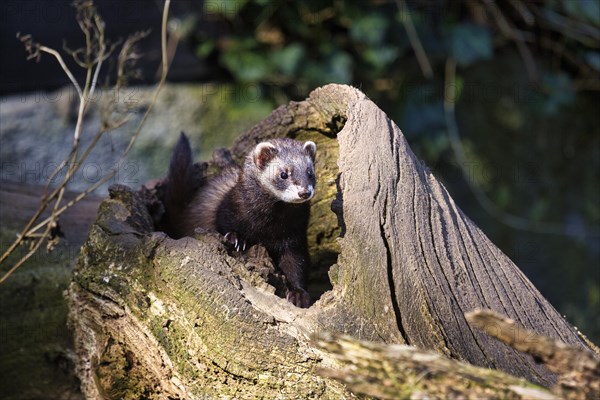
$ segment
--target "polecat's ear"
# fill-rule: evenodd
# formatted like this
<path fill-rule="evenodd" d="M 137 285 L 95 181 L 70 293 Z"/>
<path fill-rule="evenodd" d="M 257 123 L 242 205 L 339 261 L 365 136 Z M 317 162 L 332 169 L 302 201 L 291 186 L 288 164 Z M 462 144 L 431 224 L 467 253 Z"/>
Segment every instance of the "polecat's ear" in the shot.
<path fill-rule="evenodd" d="M 260 142 L 255 148 L 253 154 L 254 163 L 261 169 L 262 169 L 274 158 L 278 151 L 276 147 L 272 143 L 266 142 Z"/>
<path fill-rule="evenodd" d="M 306 141 L 303 147 L 305 151 L 311 158 L 314 162 L 316 155 L 316 145 L 314 142 L 310 141 Z"/>

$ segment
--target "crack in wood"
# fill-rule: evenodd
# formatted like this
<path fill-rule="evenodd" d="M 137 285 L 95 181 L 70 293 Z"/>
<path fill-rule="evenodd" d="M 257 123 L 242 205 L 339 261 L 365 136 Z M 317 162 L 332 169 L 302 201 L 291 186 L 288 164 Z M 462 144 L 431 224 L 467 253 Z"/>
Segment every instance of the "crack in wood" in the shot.
<path fill-rule="evenodd" d="M 384 245 L 386 253 L 386 264 L 388 283 L 392 306 L 394 311 L 396 323 L 399 332 L 406 345 L 411 345 L 410 339 L 403 325 L 402 314 L 400 309 L 396 292 L 394 273 L 392 253 L 388 239 L 384 228 L 386 221 L 387 198 L 386 196 L 383 215 L 384 221 L 379 223 L 380 235 Z"/>

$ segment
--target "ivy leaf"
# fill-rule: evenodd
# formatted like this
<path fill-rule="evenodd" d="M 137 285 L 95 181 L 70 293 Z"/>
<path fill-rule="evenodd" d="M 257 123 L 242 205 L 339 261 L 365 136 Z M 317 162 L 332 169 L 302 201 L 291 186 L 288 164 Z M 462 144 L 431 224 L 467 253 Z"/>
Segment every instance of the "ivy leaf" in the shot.
<path fill-rule="evenodd" d="M 354 21 L 350 30 L 350 34 L 351 38 L 357 41 L 371 45 L 378 45 L 382 43 L 388 26 L 389 20 L 378 14 L 369 14 Z"/>
<path fill-rule="evenodd" d="M 567 14 L 574 18 L 579 20 L 588 21 L 596 25 L 600 25 L 600 2 L 597 0 L 569 0 L 562 3 Z"/>
<path fill-rule="evenodd" d="M 368 62 L 377 68 L 384 68 L 393 62 L 397 58 L 399 54 L 399 50 L 397 47 L 387 46 L 371 48 L 366 49 L 363 54 L 363 58 Z"/>
<path fill-rule="evenodd" d="M 466 66 L 471 64 L 477 61 L 490 59 L 493 54 L 491 35 L 487 28 L 473 24 L 466 23 L 455 26 L 451 31 L 449 37 L 449 53 L 452 55 L 459 65 Z"/>
<path fill-rule="evenodd" d="M 221 61 L 234 76 L 238 80 L 242 82 L 254 82 L 262 80 L 272 72 L 272 65 L 264 55 L 260 52 L 253 39 L 247 40 L 233 40 L 221 55 Z"/>
<path fill-rule="evenodd" d="M 572 104 L 576 99 L 576 95 L 571 80 L 567 74 L 563 73 L 545 73 L 542 79 L 542 89 L 544 93 L 541 103 L 541 110 L 544 114 L 549 115 L 553 114 L 558 111 L 561 107 Z"/>
<path fill-rule="evenodd" d="M 285 75 L 290 76 L 296 73 L 301 62 L 305 57 L 305 52 L 304 47 L 300 44 L 294 43 L 280 50 L 273 52 L 271 58 L 274 65 Z"/>
<path fill-rule="evenodd" d="M 600 53 L 591 51 L 585 54 L 585 59 L 588 65 L 589 65 L 597 71 L 600 71 Z"/>
<path fill-rule="evenodd" d="M 206 57 L 215 49 L 216 45 L 215 41 L 213 40 L 205 40 L 197 47 L 196 52 L 198 56 L 202 57 Z"/>
<path fill-rule="evenodd" d="M 351 82 L 352 78 L 352 68 L 353 64 L 351 56 L 345 52 L 340 50 L 335 50 L 322 62 L 313 62 L 308 64 L 302 71 L 303 75 L 308 81 L 317 86 L 329 83 L 336 83 L 347 84 Z"/>

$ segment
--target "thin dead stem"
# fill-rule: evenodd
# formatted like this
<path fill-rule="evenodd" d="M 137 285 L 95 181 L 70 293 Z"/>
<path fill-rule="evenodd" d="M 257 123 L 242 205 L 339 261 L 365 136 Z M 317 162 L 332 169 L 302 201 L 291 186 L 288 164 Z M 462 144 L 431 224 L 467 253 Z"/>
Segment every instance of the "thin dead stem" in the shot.
<path fill-rule="evenodd" d="M 421 42 L 411 17 L 405 0 L 396 0 L 397 6 L 401 14 L 401 20 L 405 29 L 421 70 L 426 79 L 433 79 L 433 69 Z"/>
<path fill-rule="evenodd" d="M 80 99 L 83 98 L 83 92 L 81 88 L 76 79 L 68 67 L 65 63 L 60 53 L 53 49 L 45 46 L 40 46 L 39 49 L 42 52 L 48 53 L 56 58 L 60 65 L 63 70 L 68 77 L 75 88 L 78 94 Z"/>
<path fill-rule="evenodd" d="M 39 207 L 18 236 L 0 258 L 0 265 L 5 262 L 14 251 L 27 240 L 33 241 L 29 251 L 14 264 L 0 279 L 0 284 L 5 281 L 47 241 L 49 251 L 57 243 L 53 233 L 58 227 L 59 217 L 68 209 L 115 176 L 118 167 L 124 160 L 133 146 L 156 102 L 166 79 L 169 67 L 169 55 L 167 51 L 167 24 L 171 0 L 165 0 L 161 26 L 161 40 L 162 62 L 161 76 L 150 103 L 140 121 L 133 132 L 126 148 L 111 172 L 66 203 L 62 204 L 68 183 L 91 152 L 102 135 L 125 124 L 129 119 L 124 118 L 117 122 L 104 124 L 79 158 L 78 155 L 85 114 L 96 88 L 103 62 L 112 54 L 116 47 L 107 43 L 104 36 L 104 23 L 90 0 L 79 0 L 74 5 L 77 9 L 77 21 L 86 39 L 86 45 L 84 49 L 72 51 L 65 48 L 78 64 L 83 65 L 87 70 L 85 84 L 82 88 L 58 51 L 34 42 L 31 35 L 16 35 L 23 42 L 28 53 L 28 59 L 39 60 L 43 52 L 54 56 L 78 93 L 79 103 L 77 122 L 74 130 L 72 147 L 70 153 L 49 176 Z M 120 88 L 126 81 L 126 64 L 141 57 L 133 50 L 136 42 L 147 36 L 148 32 L 138 32 L 130 37 L 124 44 L 119 56 L 119 73 L 115 87 Z M 48 194 L 50 182 L 67 166 L 67 173 L 55 190 Z M 41 216 L 52 203 L 52 210 L 50 216 L 38 223 Z M 37 232 L 44 227 L 43 234 Z"/>
<path fill-rule="evenodd" d="M 508 20 L 494 1 L 495 0 L 482 0 L 484 4 L 490 13 L 495 19 L 498 26 L 503 35 L 513 40 L 514 41 L 523 60 L 528 74 L 529 79 L 533 82 L 539 82 L 539 73 L 531 51 L 525 42 L 519 31 L 515 29 Z"/>

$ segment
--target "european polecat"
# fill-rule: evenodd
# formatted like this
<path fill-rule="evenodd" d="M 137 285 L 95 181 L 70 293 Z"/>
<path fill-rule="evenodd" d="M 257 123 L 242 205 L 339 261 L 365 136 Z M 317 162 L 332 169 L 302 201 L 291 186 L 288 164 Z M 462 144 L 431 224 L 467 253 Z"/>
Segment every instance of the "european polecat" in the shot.
<path fill-rule="evenodd" d="M 190 145 L 183 132 L 171 160 L 167 181 L 166 207 L 168 216 L 174 216 L 178 221 L 169 221 L 173 237 L 191 236 L 197 228 L 218 231 L 238 249 L 244 251 L 246 247 L 255 244 L 262 244 L 276 264 L 285 275 L 288 283 L 287 299 L 298 307 L 308 307 L 311 301 L 306 290 L 306 274 L 309 263 L 306 234 L 310 208 L 309 200 L 313 197 L 316 183 L 314 168 L 316 145 L 312 141 L 301 142 L 286 138 L 274 139 L 260 143 L 248 154 L 242 167 L 235 164 L 228 153 L 221 153 L 217 163 L 222 169 L 219 174 L 211 178 L 198 188 L 188 202 L 180 200 L 178 204 L 173 201 L 178 195 L 188 193 L 194 182 L 186 182 L 193 175 Z M 180 206 L 182 211 L 168 210 Z"/>

